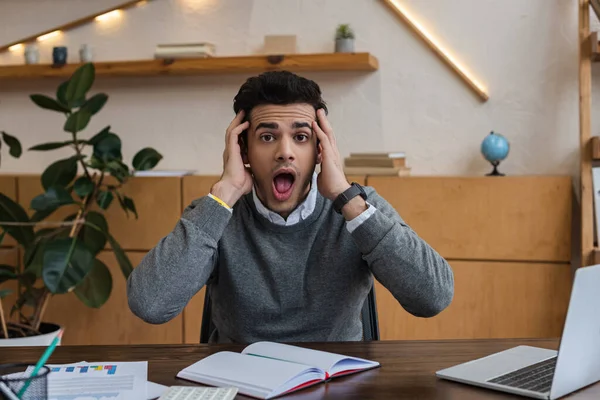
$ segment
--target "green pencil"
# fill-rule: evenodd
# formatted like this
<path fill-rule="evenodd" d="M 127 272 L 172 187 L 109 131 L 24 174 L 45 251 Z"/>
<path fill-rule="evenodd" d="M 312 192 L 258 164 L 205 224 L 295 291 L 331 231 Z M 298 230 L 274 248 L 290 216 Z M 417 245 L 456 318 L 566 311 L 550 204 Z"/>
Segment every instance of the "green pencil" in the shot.
<path fill-rule="evenodd" d="M 57 335 L 51 343 L 46 349 L 37 363 L 32 373 L 23 386 L 19 392 L 17 397 L 21 398 L 31 383 L 31 378 L 36 376 L 39 371 L 45 364 L 53 352 L 55 348 L 60 340 L 62 336 L 63 330 L 61 329 Z"/>

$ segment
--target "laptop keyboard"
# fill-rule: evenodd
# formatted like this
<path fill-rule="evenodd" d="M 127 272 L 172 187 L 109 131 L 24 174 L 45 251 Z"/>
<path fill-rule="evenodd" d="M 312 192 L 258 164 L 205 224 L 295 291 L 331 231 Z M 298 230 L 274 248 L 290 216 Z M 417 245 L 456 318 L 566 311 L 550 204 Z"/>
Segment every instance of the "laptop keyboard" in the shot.
<path fill-rule="evenodd" d="M 555 369 L 557 357 L 554 357 L 549 359 L 489 380 L 488 382 L 542 393 L 548 392 L 550 390 Z"/>

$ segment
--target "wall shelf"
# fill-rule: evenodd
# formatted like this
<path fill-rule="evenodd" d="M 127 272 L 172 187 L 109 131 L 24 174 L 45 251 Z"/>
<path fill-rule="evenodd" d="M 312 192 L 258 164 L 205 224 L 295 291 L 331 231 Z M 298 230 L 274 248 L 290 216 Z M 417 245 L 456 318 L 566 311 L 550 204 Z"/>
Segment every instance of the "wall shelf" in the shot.
<path fill-rule="evenodd" d="M 378 59 L 369 53 L 325 53 L 321 54 L 297 54 L 270 56 L 260 55 L 166 60 L 153 59 L 149 60 L 105 62 L 95 62 L 96 76 L 141 76 L 182 75 L 207 75 L 249 73 L 256 73 L 271 70 L 279 70 L 284 69 L 297 72 L 308 71 L 374 71 L 378 69 Z M 68 78 L 80 64 L 76 63 L 56 68 L 49 64 L 21 65 L 14 65 L 0 66 L 0 80 L 8 80 L 44 78 Z"/>

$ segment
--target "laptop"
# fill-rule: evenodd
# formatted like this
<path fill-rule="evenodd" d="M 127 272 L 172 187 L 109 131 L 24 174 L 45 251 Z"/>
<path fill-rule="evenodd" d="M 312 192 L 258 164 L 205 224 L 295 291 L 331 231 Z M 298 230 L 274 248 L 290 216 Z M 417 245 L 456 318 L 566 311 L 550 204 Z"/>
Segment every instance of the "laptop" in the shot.
<path fill-rule="evenodd" d="M 519 346 L 478 359 L 435 372 L 436 376 L 440 378 L 537 399 L 557 399 L 600 380 L 600 265 L 578 268 L 575 275 L 566 318 L 558 351 L 528 346 Z"/>

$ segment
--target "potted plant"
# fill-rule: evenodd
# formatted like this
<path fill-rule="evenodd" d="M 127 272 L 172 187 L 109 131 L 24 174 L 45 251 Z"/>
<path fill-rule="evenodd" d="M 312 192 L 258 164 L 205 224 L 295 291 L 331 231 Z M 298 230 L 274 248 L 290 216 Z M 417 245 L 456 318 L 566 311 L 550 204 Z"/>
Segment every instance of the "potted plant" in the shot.
<path fill-rule="evenodd" d="M 0 345 L 48 345 L 61 327 L 44 320 L 44 313 L 52 296 L 73 292 L 86 306 L 99 308 L 110 298 L 113 278 L 106 265 L 96 257 L 108 242 L 126 279 L 132 270 L 131 262 L 111 233 L 103 212 L 117 201 L 124 211 L 138 218 L 134 200 L 122 194 L 121 189 L 135 171 L 153 169 L 163 157 L 154 148 L 146 147 L 136 153 L 132 160 L 132 168 L 125 164 L 121 152 L 121 138 L 108 126 L 88 139 L 80 136 L 93 116 L 101 110 L 109 98 L 104 92 L 87 97 L 95 78 L 95 68 L 91 62 L 79 67 L 70 78 L 58 86 L 55 99 L 38 93 L 29 97 L 39 107 L 64 114 L 66 118 L 63 129 L 70 136 L 64 141 L 44 143 L 31 147 L 29 151 L 48 151 L 70 147 L 73 156 L 57 160 L 46 167 L 41 176 L 43 191 L 30 202 L 31 215 L 19 204 L 0 192 L 0 243 L 6 234 L 14 238 L 21 250 L 18 266 L 0 265 L 0 304 L 0 338 Z M 13 158 L 21 156 L 21 145 L 18 139 L 3 132 L 2 136 Z M 63 207 L 71 207 L 74 213 L 61 220 L 53 217 L 55 211 Z M 10 300 L 10 311 L 6 313 L 1 310 Z"/>
<path fill-rule="evenodd" d="M 350 53 L 354 52 L 354 41 L 355 37 L 352 28 L 347 24 L 339 24 L 336 30 L 335 41 L 335 52 L 340 53 Z"/>

